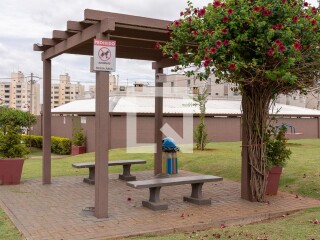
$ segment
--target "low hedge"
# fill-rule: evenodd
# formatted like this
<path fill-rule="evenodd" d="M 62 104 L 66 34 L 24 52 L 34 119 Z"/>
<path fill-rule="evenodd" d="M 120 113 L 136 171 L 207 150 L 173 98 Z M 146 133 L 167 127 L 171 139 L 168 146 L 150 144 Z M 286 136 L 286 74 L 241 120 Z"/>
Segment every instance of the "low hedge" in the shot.
<path fill-rule="evenodd" d="M 69 138 L 65 138 L 54 136 L 52 136 L 51 139 L 51 152 L 56 154 L 65 155 L 69 155 L 71 152 L 71 141 Z M 22 135 L 22 139 L 28 148 L 29 147 L 42 148 L 43 137 L 42 136 L 32 135 Z"/>

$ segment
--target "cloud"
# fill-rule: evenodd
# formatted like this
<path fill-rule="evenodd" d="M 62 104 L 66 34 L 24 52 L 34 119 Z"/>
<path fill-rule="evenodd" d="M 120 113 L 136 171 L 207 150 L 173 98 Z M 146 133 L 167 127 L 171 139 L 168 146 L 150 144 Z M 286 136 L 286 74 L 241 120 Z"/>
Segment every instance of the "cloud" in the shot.
<path fill-rule="evenodd" d="M 53 30 L 65 30 L 67 21 L 70 20 L 80 21 L 84 18 L 83 13 L 86 8 L 119 13 L 169 20 L 173 21 L 178 18 L 180 11 L 187 7 L 187 1 L 163 0 L 115 0 L 92 0 L 88 1 L 82 0 L 27 0 L 23 1 L 19 0 L 0 0 L 0 13 L 1 17 L 0 26 L 0 55 L 2 56 L 0 68 L 0 78 L 5 77 L 10 77 L 10 72 L 20 70 L 27 76 L 32 72 L 39 76 L 42 76 L 42 70 L 41 53 L 33 51 L 33 43 L 40 43 L 43 37 L 51 38 Z M 86 83 L 90 82 L 95 83 L 95 74 L 89 72 L 89 57 L 85 56 L 71 55 L 63 55 L 53 59 L 52 79 L 58 79 L 59 75 L 68 72 L 72 80 Z M 117 59 L 117 70 L 116 74 L 119 75 L 120 81 L 126 83 L 127 79 L 131 83 L 137 81 L 154 82 L 154 72 L 151 68 L 151 62 L 121 59 Z M 199 0 L 194 2 L 196 6 L 203 6 L 212 1 Z M 317 4 L 317 0 L 312 0 L 313 5 Z"/>

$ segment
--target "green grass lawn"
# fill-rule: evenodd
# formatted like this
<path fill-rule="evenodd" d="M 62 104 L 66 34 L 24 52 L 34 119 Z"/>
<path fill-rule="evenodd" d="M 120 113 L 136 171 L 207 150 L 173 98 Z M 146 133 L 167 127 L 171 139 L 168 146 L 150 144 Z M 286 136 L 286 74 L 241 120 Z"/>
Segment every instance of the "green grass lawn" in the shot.
<path fill-rule="evenodd" d="M 155 239 L 183 239 L 187 238 L 202 239 L 213 239 L 218 238 L 212 235 L 216 233 L 223 239 L 241 239 L 263 239 L 263 233 L 266 232 L 270 239 L 312 239 L 312 236 L 320 236 L 320 225 L 310 224 L 309 220 L 316 219 L 320 219 L 320 208 L 311 210 L 305 211 L 283 219 L 243 227 L 229 228 L 218 230 L 213 230 L 194 233 L 173 235 L 162 237 L 158 237 Z M 293 153 L 290 160 L 284 170 L 281 178 L 280 189 L 283 191 L 292 192 L 297 194 L 316 198 L 320 198 L 320 139 L 313 139 L 311 140 L 295 140 L 289 141 L 289 146 Z M 191 154 L 178 153 L 179 168 L 189 171 L 220 176 L 230 180 L 240 181 L 241 167 L 241 142 L 215 143 L 207 144 L 207 151 L 195 151 Z M 76 169 L 71 167 L 71 163 L 76 163 L 94 161 L 94 153 L 90 153 L 81 155 L 59 158 L 52 158 L 52 176 L 64 176 L 87 175 L 88 169 Z M 153 154 L 144 153 L 142 154 L 129 154 L 123 149 L 115 149 L 110 151 L 110 160 L 123 159 L 142 159 L 147 160 L 147 164 L 143 165 L 136 165 L 132 166 L 132 171 L 153 170 Z M 26 160 L 23 170 L 23 180 L 34 178 L 40 178 L 42 166 L 41 159 L 36 157 L 40 155 L 39 151 L 34 150 L 30 158 Z M 109 168 L 110 173 L 118 173 L 122 171 L 122 166 Z M 2 232 L 9 231 L 0 228 L 0 239 L 11 239 L 9 238 L 2 238 Z M 4 221 L 8 226 L 11 223 L 2 217 L 0 222 Z M 284 238 L 280 236 L 279 232 L 283 233 Z M 293 233 L 293 235 L 289 235 L 288 231 Z"/>
<path fill-rule="evenodd" d="M 10 220 L 2 210 L 0 208 L 0 239 L 3 240 L 17 240 L 22 238 L 20 234 Z"/>

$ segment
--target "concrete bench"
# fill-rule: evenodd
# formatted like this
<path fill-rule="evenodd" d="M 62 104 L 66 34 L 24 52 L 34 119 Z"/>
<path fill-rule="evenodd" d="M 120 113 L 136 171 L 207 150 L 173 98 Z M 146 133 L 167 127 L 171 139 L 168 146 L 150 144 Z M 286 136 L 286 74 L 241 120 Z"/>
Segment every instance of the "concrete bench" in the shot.
<path fill-rule="evenodd" d="M 113 166 L 122 165 L 123 167 L 123 173 L 119 175 L 119 179 L 127 181 L 134 181 L 136 180 L 136 176 L 131 175 L 130 170 L 132 164 L 145 164 L 146 162 L 145 160 L 135 159 L 133 160 L 124 160 L 110 161 L 108 162 L 108 166 Z M 84 178 L 83 181 L 90 184 L 95 184 L 95 162 L 88 162 L 86 163 L 81 163 L 73 164 L 71 165 L 75 168 L 89 168 L 89 176 L 88 178 Z"/>
<path fill-rule="evenodd" d="M 208 175 L 197 175 L 199 176 L 176 177 L 163 178 L 159 178 L 148 180 L 144 180 L 131 182 L 127 182 L 127 185 L 136 189 L 149 188 L 150 195 L 149 197 L 149 201 L 142 201 L 142 205 L 155 211 L 160 210 L 164 210 L 168 209 L 168 204 L 160 201 L 160 191 L 161 187 L 168 186 L 172 186 L 186 184 L 191 184 L 192 189 L 190 197 L 183 196 L 183 200 L 192 203 L 200 205 L 207 205 L 211 204 L 211 199 L 207 199 L 203 198 L 202 193 L 202 187 L 205 182 L 211 182 L 222 181 L 224 178 L 215 176 Z"/>

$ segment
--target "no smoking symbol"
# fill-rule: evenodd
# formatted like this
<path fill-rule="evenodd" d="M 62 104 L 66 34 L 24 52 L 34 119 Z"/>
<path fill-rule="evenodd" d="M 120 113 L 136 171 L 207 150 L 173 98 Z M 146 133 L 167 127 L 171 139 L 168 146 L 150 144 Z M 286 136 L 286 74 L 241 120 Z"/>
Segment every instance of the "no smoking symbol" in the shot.
<path fill-rule="evenodd" d="M 101 61 L 108 61 L 111 57 L 111 52 L 108 48 L 104 47 L 100 49 L 98 53 L 98 55 Z"/>

